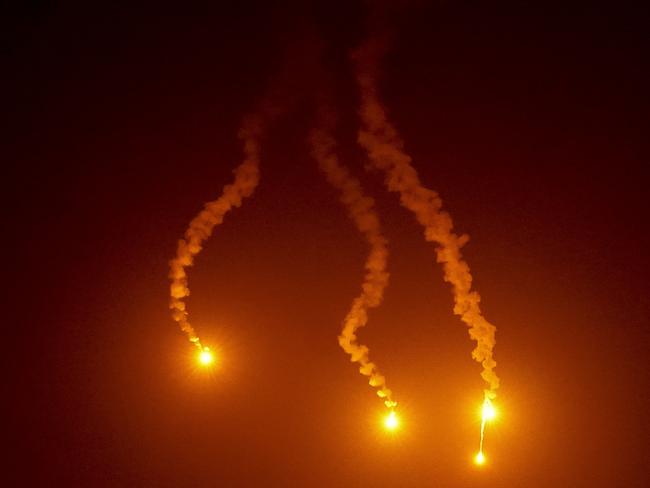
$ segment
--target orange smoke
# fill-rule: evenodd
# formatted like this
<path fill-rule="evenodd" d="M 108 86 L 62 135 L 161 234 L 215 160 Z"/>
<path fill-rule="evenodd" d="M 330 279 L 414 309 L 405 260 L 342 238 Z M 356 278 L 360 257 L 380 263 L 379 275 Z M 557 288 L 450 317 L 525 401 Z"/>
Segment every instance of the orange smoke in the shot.
<path fill-rule="evenodd" d="M 443 264 L 445 281 L 451 283 L 455 305 L 453 310 L 469 328 L 469 335 L 477 344 L 471 355 L 483 368 L 481 375 L 487 384 L 484 393 L 485 399 L 495 399 L 500 380 L 494 371 L 496 364 L 493 358 L 496 328 L 483 317 L 479 305 L 480 295 L 471 289 L 472 278 L 468 264 L 463 260 L 461 249 L 470 237 L 453 233 L 452 219 L 446 211 L 441 210 L 442 201 L 436 192 L 422 186 L 417 173 L 411 163 L 411 157 L 405 152 L 403 142 L 395 128 L 388 119 L 386 110 L 378 95 L 377 82 L 380 60 L 386 49 L 386 41 L 376 37 L 366 40 L 353 55 L 356 69 L 356 77 L 361 94 L 360 114 L 362 125 L 358 135 L 358 142 L 367 151 L 371 165 L 385 172 L 385 183 L 390 191 L 399 193 L 401 204 L 413 212 L 424 229 L 425 239 L 436 243 L 437 261 Z"/>
<path fill-rule="evenodd" d="M 201 251 L 204 241 L 209 238 L 213 231 L 214 227 L 222 222 L 225 215 L 234 207 L 239 207 L 244 199 L 253 193 L 259 181 L 259 140 L 262 130 L 260 117 L 251 117 L 246 119 L 238 135 L 243 142 L 244 160 L 234 171 L 234 181 L 223 188 L 222 194 L 218 199 L 206 203 L 202 211 L 192 219 L 182 239 L 179 240 L 175 258 L 170 262 L 171 294 L 170 305 L 173 319 L 178 323 L 181 329 L 196 346 L 199 350 L 204 351 L 198 336 L 189 321 L 185 299 L 190 293 L 188 284 L 186 268 L 193 265 L 194 258 Z"/>
<path fill-rule="evenodd" d="M 382 301 L 384 290 L 388 283 L 389 275 L 386 270 L 388 252 L 386 239 L 382 234 L 378 216 L 374 207 L 374 201 L 364 195 L 360 184 L 339 161 L 335 151 L 336 143 L 330 132 L 330 128 L 333 124 L 333 117 L 322 105 L 319 109 L 319 126 L 310 133 L 311 152 L 328 182 L 340 192 L 340 200 L 346 207 L 350 216 L 357 228 L 363 235 L 370 248 L 365 264 L 366 271 L 361 294 L 354 299 L 352 306 L 344 320 L 343 328 L 338 338 L 339 343 L 343 350 L 350 355 L 352 361 L 360 364 L 359 372 L 369 378 L 369 384 L 377 390 L 377 394 L 388 408 L 394 408 L 397 404 L 393 399 L 391 390 L 387 388 L 385 378 L 379 371 L 375 363 L 370 361 L 368 347 L 357 342 L 356 331 L 367 324 L 369 308 L 377 307 Z"/>
<path fill-rule="evenodd" d="M 234 181 L 224 187 L 221 196 L 216 200 L 206 203 L 203 210 L 193 218 L 183 237 L 178 243 L 176 255 L 170 262 L 170 306 L 173 318 L 199 350 L 204 351 L 198 336 L 189 321 L 185 299 L 190 293 L 188 284 L 186 268 L 192 266 L 195 256 L 201 251 L 203 243 L 212 235 L 214 227 L 222 223 L 224 217 L 232 208 L 241 206 L 243 199 L 251 196 L 259 182 L 260 146 L 262 137 L 266 131 L 266 127 L 272 123 L 297 101 L 299 93 L 295 86 L 301 82 L 302 65 L 310 58 L 299 54 L 304 47 L 300 46 L 296 49 L 288 51 L 281 70 L 273 79 L 264 96 L 259 103 L 258 110 L 244 119 L 238 135 L 243 143 L 244 161 L 233 171 L 235 176 Z"/>

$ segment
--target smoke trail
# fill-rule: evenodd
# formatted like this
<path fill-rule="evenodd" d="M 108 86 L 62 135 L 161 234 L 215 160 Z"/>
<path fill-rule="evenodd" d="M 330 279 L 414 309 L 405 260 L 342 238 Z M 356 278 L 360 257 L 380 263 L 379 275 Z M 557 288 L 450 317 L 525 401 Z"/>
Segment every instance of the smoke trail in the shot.
<path fill-rule="evenodd" d="M 361 96 L 360 115 L 363 124 L 358 135 L 358 142 L 367 151 L 371 165 L 384 171 L 386 176 L 385 183 L 390 191 L 399 193 L 401 204 L 413 212 L 424 229 L 425 239 L 436 243 L 437 261 L 443 265 L 445 281 L 451 283 L 455 305 L 453 310 L 469 328 L 469 335 L 477 344 L 471 356 L 484 367 L 481 374 L 487 385 L 484 391 L 485 402 L 495 398 L 499 380 L 494 370 L 496 363 L 493 358 L 496 328 L 483 317 L 479 305 L 480 295 L 471 289 L 472 278 L 468 264 L 462 259 L 461 248 L 470 238 L 466 235 L 458 235 L 453 232 L 453 224 L 450 215 L 442 209 L 442 201 L 436 192 L 422 186 L 417 173 L 411 164 L 411 157 L 404 151 L 403 142 L 395 128 L 388 119 L 386 110 L 378 95 L 377 80 L 379 73 L 379 63 L 387 47 L 386 38 L 370 37 L 353 54 L 356 71 L 356 77 Z"/>
<path fill-rule="evenodd" d="M 243 142 L 244 160 L 234 171 L 234 181 L 223 188 L 222 194 L 218 199 L 206 203 L 202 211 L 192 219 L 183 237 L 178 243 L 176 255 L 170 262 L 171 295 L 170 304 L 173 319 L 178 323 L 181 329 L 200 351 L 203 347 L 198 336 L 189 321 L 185 299 L 190 293 L 188 284 L 186 268 L 193 265 L 194 258 L 201 251 L 204 241 L 209 238 L 213 231 L 214 227 L 222 222 L 225 215 L 234 207 L 239 207 L 242 203 L 243 199 L 252 195 L 259 181 L 259 140 L 262 133 L 262 118 L 258 116 L 251 116 L 245 120 L 239 133 L 239 137 Z"/>
<path fill-rule="evenodd" d="M 368 309 L 380 305 L 389 276 L 386 270 L 388 252 L 386 239 L 382 234 L 378 217 L 374 207 L 374 201 L 364 195 L 360 184 L 339 161 L 335 150 L 336 144 L 330 129 L 333 125 L 333 117 L 322 104 L 318 110 L 319 126 L 310 132 L 311 152 L 328 182 L 340 192 L 340 200 L 345 205 L 352 220 L 369 245 L 370 251 L 365 263 L 366 272 L 360 295 L 354 299 L 352 306 L 344 320 L 344 324 L 338 339 L 340 345 L 345 352 L 350 355 L 352 361 L 360 364 L 359 372 L 369 378 L 369 384 L 377 390 L 377 394 L 388 408 L 393 408 L 398 404 L 393 399 L 392 392 L 386 385 L 385 377 L 380 373 L 375 363 L 370 360 L 368 347 L 358 343 L 356 333 L 358 329 L 366 325 L 368 320 Z"/>
<path fill-rule="evenodd" d="M 222 223 L 224 217 L 232 208 L 241 206 L 243 199 L 250 197 L 259 183 L 260 144 L 268 126 L 287 111 L 291 109 L 303 95 L 301 90 L 305 84 L 305 76 L 311 63 L 311 57 L 303 44 L 293 44 L 286 46 L 280 70 L 270 77 L 270 82 L 256 112 L 244 118 L 238 136 L 243 144 L 244 161 L 233 172 L 235 177 L 232 183 L 225 186 L 219 198 L 205 204 L 203 209 L 190 223 L 183 237 L 178 243 L 176 255 L 170 262 L 170 306 L 173 318 L 192 343 L 200 350 L 204 349 L 196 332 L 189 321 L 185 298 L 190 294 L 187 277 L 187 268 L 193 265 L 194 258 L 201 251 L 203 243 L 212 235 L 214 227 Z"/>

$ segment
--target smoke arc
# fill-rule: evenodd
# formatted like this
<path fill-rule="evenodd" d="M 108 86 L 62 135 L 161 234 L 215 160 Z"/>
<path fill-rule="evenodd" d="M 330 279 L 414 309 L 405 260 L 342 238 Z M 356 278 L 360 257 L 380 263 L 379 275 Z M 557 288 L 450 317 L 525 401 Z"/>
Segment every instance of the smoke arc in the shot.
<path fill-rule="evenodd" d="M 403 141 L 388 117 L 386 108 L 380 99 L 377 83 L 380 72 L 380 63 L 388 44 L 387 37 L 371 36 L 352 54 L 357 84 L 360 92 L 360 110 L 361 127 L 358 133 L 358 143 L 367 151 L 370 166 L 383 171 L 388 190 L 399 194 L 401 204 L 413 212 L 418 222 L 423 226 L 426 240 L 436 244 L 437 261 L 443 266 L 445 280 L 451 284 L 454 301 L 454 311 L 468 327 L 469 335 L 476 345 L 472 353 L 472 358 L 482 365 L 481 375 L 486 384 L 484 395 L 486 402 L 495 399 L 500 380 L 494 371 L 496 364 L 493 355 L 496 327 L 483 317 L 480 307 L 480 294 L 472 289 L 472 276 L 468 265 L 462 256 L 461 249 L 470 238 L 466 235 L 457 235 L 453 230 L 452 218 L 442 207 L 442 202 L 437 192 L 423 186 L 409 156 L 405 151 Z"/>
<path fill-rule="evenodd" d="M 383 401 L 386 407 L 392 409 L 398 404 L 393 398 L 393 393 L 386 385 L 386 379 L 379 371 L 377 365 L 370 360 L 368 347 L 359 343 L 356 335 L 359 328 L 364 327 L 368 321 L 368 310 L 380 304 L 390 276 L 386 270 L 388 254 L 387 240 L 383 235 L 373 199 L 365 196 L 359 182 L 340 161 L 336 152 L 336 142 L 332 134 L 334 123 L 334 115 L 321 103 L 317 113 L 318 122 L 317 127 L 312 130 L 309 137 L 312 155 L 329 183 L 340 192 L 340 200 L 345 206 L 351 219 L 368 244 L 370 250 L 365 262 L 365 274 L 361 293 L 354 299 L 351 307 L 343 322 L 343 326 L 338 338 L 339 345 L 349 355 L 352 362 L 358 363 L 360 373 L 369 378 L 369 383 Z"/>
<path fill-rule="evenodd" d="M 192 266 L 195 258 L 201 251 L 204 243 L 211 235 L 215 227 L 223 222 L 225 215 L 234 208 L 241 206 L 244 199 L 252 195 L 259 182 L 260 140 L 262 133 L 262 117 L 255 115 L 245 119 L 239 132 L 239 138 L 243 141 L 244 161 L 233 170 L 234 178 L 233 182 L 225 186 L 220 197 L 215 200 L 205 203 L 203 208 L 191 221 L 183 237 L 178 243 L 175 257 L 170 262 L 170 307 L 172 311 L 172 317 L 179 325 L 190 341 L 200 350 L 204 348 L 194 328 L 189 321 L 187 307 L 185 299 L 190 293 L 188 285 L 187 268 Z"/>

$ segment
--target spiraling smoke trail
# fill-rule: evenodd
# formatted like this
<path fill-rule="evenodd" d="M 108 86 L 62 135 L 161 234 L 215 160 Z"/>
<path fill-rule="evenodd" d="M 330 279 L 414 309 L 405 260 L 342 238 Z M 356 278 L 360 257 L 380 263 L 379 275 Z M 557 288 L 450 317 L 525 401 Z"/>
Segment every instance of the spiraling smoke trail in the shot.
<path fill-rule="evenodd" d="M 332 133 L 334 118 L 331 112 L 321 103 L 318 112 L 319 125 L 310 134 L 311 152 L 328 182 L 340 192 L 340 200 L 346 207 L 350 216 L 357 228 L 363 235 L 370 248 L 365 264 L 366 271 L 361 294 L 354 299 L 352 306 L 344 320 L 343 328 L 338 338 L 340 346 L 351 357 L 351 361 L 359 363 L 361 374 L 369 377 L 369 384 L 376 389 L 377 395 L 382 398 L 386 407 L 392 409 L 397 405 L 391 390 L 387 387 L 385 378 L 379 371 L 375 363 L 370 360 L 368 347 L 359 343 L 356 334 L 359 329 L 367 324 L 369 308 L 377 307 L 382 301 L 384 290 L 388 283 L 389 275 L 386 270 L 388 253 L 387 240 L 382 233 L 378 216 L 372 199 L 364 195 L 360 184 L 340 162 L 336 152 L 336 143 Z"/>
<path fill-rule="evenodd" d="M 209 238 L 213 231 L 214 227 L 222 223 L 225 215 L 234 207 L 239 207 L 242 203 L 243 199 L 252 195 L 259 181 L 259 170 L 260 138 L 263 126 L 262 117 L 258 116 L 251 116 L 245 119 L 239 132 L 239 137 L 243 142 L 244 160 L 234 171 L 234 181 L 224 187 L 221 196 L 215 200 L 206 203 L 202 211 L 192 219 L 183 237 L 178 243 L 176 255 L 170 262 L 171 295 L 170 304 L 173 319 L 177 322 L 190 341 L 200 350 L 204 349 L 198 336 L 189 321 L 185 299 L 190 293 L 188 286 L 187 272 L 186 268 L 192 266 L 196 255 L 201 251 L 204 241 Z"/>
<path fill-rule="evenodd" d="M 379 97 L 377 83 L 380 62 L 387 48 L 386 37 L 375 36 L 367 39 L 352 55 L 355 66 L 356 77 L 361 96 L 360 111 L 362 126 L 358 135 L 358 142 L 367 151 L 371 165 L 385 172 L 385 183 L 390 191 L 399 193 L 401 204 L 413 212 L 424 229 L 426 241 L 436 242 L 437 261 L 443 265 L 445 281 L 451 283 L 455 305 L 453 310 L 469 328 L 469 335 L 477 344 L 471 355 L 483 368 L 481 374 L 487 385 L 484 391 L 484 401 L 488 403 L 495 397 L 500 382 L 494 370 L 496 364 L 493 355 L 496 328 L 483 317 L 479 305 L 480 295 L 472 289 L 472 277 L 469 266 L 462 257 L 461 248 L 470 238 L 466 235 L 458 235 L 453 232 L 453 224 L 450 215 L 442 209 L 442 202 L 437 192 L 424 187 L 421 183 L 418 174 L 411 163 L 411 157 L 405 152 L 403 142 L 397 131 L 388 118 L 386 109 Z"/>

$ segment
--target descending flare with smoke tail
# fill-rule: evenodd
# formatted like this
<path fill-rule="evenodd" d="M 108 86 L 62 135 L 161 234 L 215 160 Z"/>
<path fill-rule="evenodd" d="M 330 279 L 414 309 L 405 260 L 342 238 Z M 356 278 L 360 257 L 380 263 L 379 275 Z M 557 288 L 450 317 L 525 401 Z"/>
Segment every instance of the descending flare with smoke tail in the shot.
<path fill-rule="evenodd" d="M 356 71 L 356 77 L 361 97 L 360 114 L 362 125 L 358 135 L 358 142 L 367 151 L 370 164 L 385 173 L 385 183 L 390 191 L 399 193 L 401 204 L 413 212 L 419 223 L 423 226 L 426 240 L 436 243 L 437 261 L 443 264 L 445 281 L 451 283 L 455 305 L 453 310 L 469 328 L 469 335 L 477 344 L 471 355 L 483 368 L 481 375 L 487 384 L 484 390 L 484 400 L 490 401 L 495 398 L 499 380 L 494 370 L 496 363 L 493 358 L 496 327 L 484 318 L 479 307 L 480 295 L 471 289 L 472 277 L 469 266 L 462 257 L 461 248 L 468 240 L 468 236 L 454 234 L 452 220 L 449 213 L 441 209 L 442 202 L 437 192 L 424 187 L 421 183 L 417 172 L 411 164 L 411 157 L 405 152 L 403 142 L 397 131 L 388 118 L 386 109 L 379 97 L 377 83 L 380 61 L 387 48 L 387 39 L 376 36 L 368 38 L 353 54 Z"/>
<path fill-rule="evenodd" d="M 368 309 L 379 305 L 389 278 L 386 267 L 388 253 L 386 237 L 382 234 L 378 216 L 374 207 L 374 201 L 364 195 L 360 184 L 339 161 L 335 149 L 336 144 L 330 129 L 333 124 L 333 117 L 325 107 L 321 106 L 319 110 L 320 126 L 312 131 L 310 137 L 312 154 L 330 184 L 339 190 L 341 200 L 347 208 L 350 216 L 357 228 L 363 235 L 370 248 L 365 264 L 366 273 L 360 295 L 354 299 L 351 309 L 345 318 L 343 328 L 338 339 L 343 350 L 350 355 L 352 361 L 359 363 L 361 373 L 369 378 L 369 384 L 377 390 L 377 395 L 383 399 L 385 406 L 392 409 L 398 404 L 393 399 L 392 391 L 387 387 L 385 378 L 379 371 L 375 363 L 370 360 L 368 347 L 358 343 L 356 333 L 358 329 L 366 325 L 368 320 Z"/>

